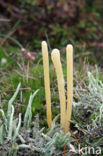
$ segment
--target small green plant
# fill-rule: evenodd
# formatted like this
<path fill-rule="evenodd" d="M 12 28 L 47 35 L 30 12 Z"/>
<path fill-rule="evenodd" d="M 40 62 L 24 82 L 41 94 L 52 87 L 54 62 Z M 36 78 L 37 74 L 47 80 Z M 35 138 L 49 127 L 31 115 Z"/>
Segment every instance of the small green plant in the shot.
<path fill-rule="evenodd" d="M 29 103 L 28 104 L 24 118 L 24 126 L 27 130 L 30 126 L 30 124 L 32 120 L 32 102 L 34 97 L 37 93 L 39 90 L 37 90 L 32 94 L 30 96 Z"/>
<path fill-rule="evenodd" d="M 88 71 L 87 76 L 88 82 L 88 86 L 86 83 L 86 89 L 76 87 L 74 96 L 77 98 L 78 96 L 78 101 L 73 103 L 73 115 L 76 123 L 75 127 L 77 127 L 77 129 L 83 132 L 85 140 L 85 144 L 89 144 L 88 143 L 92 146 L 97 145 L 95 146 L 100 146 L 100 144 L 103 140 L 103 135 L 102 131 L 103 127 L 103 84 L 101 80 L 100 81 L 100 76 L 97 66 L 96 68 L 96 72 L 92 72 Z"/>
<path fill-rule="evenodd" d="M 21 126 L 21 121 L 22 123 L 21 116 L 21 112 L 18 117 L 18 118 L 15 119 L 14 113 L 15 109 L 14 108 L 13 103 L 16 98 L 20 88 L 21 84 L 20 82 L 14 94 L 11 99 L 10 99 L 8 103 L 8 108 L 7 113 L 6 115 L 2 109 L 0 109 L 0 112 L 2 116 L 2 122 L 0 124 L 0 144 L 4 147 L 6 142 L 10 142 L 13 146 L 13 148 L 14 148 L 16 140 L 17 136 L 18 137 Z M 29 103 L 28 104 L 24 118 L 24 126 L 27 130 L 30 126 L 30 124 L 32 120 L 32 109 L 31 105 L 34 97 L 37 93 L 40 90 L 36 90 L 33 94 L 30 95 Z"/>
<path fill-rule="evenodd" d="M 1 108 L 0 111 L 2 115 L 3 121 L 3 123 L 1 125 L 1 131 L 4 133 L 6 132 L 7 134 L 7 136 L 6 136 L 8 140 L 10 140 L 14 141 L 18 134 L 19 128 L 20 130 L 21 120 L 21 114 L 19 114 L 18 126 L 17 124 L 17 126 L 15 125 L 13 120 L 14 114 L 14 106 L 12 105 L 19 91 L 21 84 L 19 84 L 16 90 L 16 91 L 11 99 L 9 100 L 8 104 L 7 117 L 5 114 L 3 110 Z M 3 143 L 3 140 L 4 134 L 2 134 L 1 135 L 2 140 L 1 138 L 0 142 Z M 15 132 L 13 132 L 14 130 L 15 128 Z M 2 130 L 3 128 L 3 132 Z"/>
<path fill-rule="evenodd" d="M 48 156 L 49 155 L 51 156 L 56 153 L 58 154 L 63 152 L 62 151 L 65 145 L 69 148 L 70 144 L 75 141 L 74 140 L 71 136 L 70 132 L 69 132 L 65 135 L 62 131 L 60 127 L 60 125 L 56 124 L 56 122 L 59 116 L 56 117 L 53 121 L 50 129 L 47 133 L 46 135 L 44 132 L 44 128 L 40 129 L 39 124 L 39 118 L 37 114 L 35 121 L 33 123 L 32 118 L 32 102 L 34 97 L 38 92 L 40 90 L 36 90 L 32 95 L 31 93 L 26 111 L 24 115 L 24 119 L 23 120 L 20 113 L 17 119 L 15 116 L 15 110 L 13 104 L 13 103 L 17 96 L 19 92 L 21 84 L 19 82 L 19 84 L 14 94 L 8 103 L 8 109 L 6 114 L 3 109 L 0 109 L 0 112 L 2 116 L 2 119 L 0 123 L 0 154 L 2 154 L 11 156 L 12 154 L 19 155 L 21 152 L 22 150 L 22 153 L 27 152 L 29 156 L 30 153 L 34 154 L 35 153 L 39 153 L 42 155 Z"/>

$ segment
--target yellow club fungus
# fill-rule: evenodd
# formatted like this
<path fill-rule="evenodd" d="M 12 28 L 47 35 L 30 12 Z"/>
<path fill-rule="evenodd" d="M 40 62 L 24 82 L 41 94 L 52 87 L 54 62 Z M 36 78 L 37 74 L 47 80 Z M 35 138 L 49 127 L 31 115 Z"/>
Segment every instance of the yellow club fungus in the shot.
<path fill-rule="evenodd" d="M 51 54 L 51 57 L 56 71 L 57 77 L 58 88 L 59 92 L 60 106 L 61 122 L 61 126 L 65 127 L 64 132 L 67 133 L 69 129 L 70 124 L 69 121 L 71 118 L 72 109 L 73 95 L 73 49 L 72 45 L 67 45 L 66 51 L 67 71 L 67 105 L 66 103 L 65 88 L 65 84 L 63 75 L 62 66 L 60 58 L 60 53 L 58 49 L 54 49 Z M 45 92 L 46 98 L 47 114 L 47 118 L 48 126 L 51 127 L 52 120 L 51 105 L 50 85 L 49 72 L 49 62 L 48 51 L 47 44 L 44 40 L 42 43 L 42 52 L 43 58 L 44 74 Z"/>
<path fill-rule="evenodd" d="M 60 59 L 60 53 L 58 49 L 54 49 L 52 52 L 51 56 L 56 72 L 57 76 L 58 88 L 59 92 L 60 104 L 61 120 L 61 126 L 65 126 L 65 122 L 66 112 L 66 102 L 65 95 L 64 80 L 62 68 L 62 65 Z"/>
<path fill-rule="evenodd" d="M 67 65 L 67 104 L 66 119 L 66 127 L 65 131 L 67 134 L 70 124 L 69 120 L 71 119 L 72 108 L 73 96 L 73 49 L 72 45 L 67 45 L 66 51 Z"/>
<path fill-rule="evenodd" d="M 44 73 L 44 77 L 45 91 L 46 100 L 47 114 L 47 118 L 48 126 L 51 127 L 52 119 L 51 105 L 51 101 L 50 86 L 49 71 L 49 64 L 48 49 L 47 44 L 44 40 L 42 43 L 42 51 L 43 61 Z"/>

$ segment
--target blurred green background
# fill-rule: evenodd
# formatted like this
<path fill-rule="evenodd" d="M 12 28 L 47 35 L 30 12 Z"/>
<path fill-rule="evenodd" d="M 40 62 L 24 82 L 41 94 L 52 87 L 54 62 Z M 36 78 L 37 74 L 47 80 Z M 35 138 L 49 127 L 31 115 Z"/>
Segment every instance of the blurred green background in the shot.
<path fill-rule="evenodd" d="M 103 51 L 103 17 L 102 19 L 103 11 L 103 0 L 92 0 L 94 1 L 86 0 L 51 0 L 53 1 L 47 0 L 22 0 L 24 1 L 18 0 L 1 0 L 0 3 L 0 39 L 1 43 L 0 46 L 4 44 L 2 41 L 5 37 L 9 39 L 4 42 L 10 44 L 8 45 L 16 46 L 28 48 L 31 50 L 40 51 L 41 45 L 41 40 L 46 40 L 49 46 L 49 50 L 50 50 L 56 47 L 63 51 L 65 46 L 69 43 L 73 44 L 75 49 L 75 53 L 83 53 L 87 52 L 87 56 L 92 50 L 94 56 L 96 60 L 94 61 L 98 61 L 97 58 L 102 62 L 101 54 Z M 15 40 L 18 41 L 19 42 L 15 42 Z M 10 41 L 10 37 L 12 38 Z"/>

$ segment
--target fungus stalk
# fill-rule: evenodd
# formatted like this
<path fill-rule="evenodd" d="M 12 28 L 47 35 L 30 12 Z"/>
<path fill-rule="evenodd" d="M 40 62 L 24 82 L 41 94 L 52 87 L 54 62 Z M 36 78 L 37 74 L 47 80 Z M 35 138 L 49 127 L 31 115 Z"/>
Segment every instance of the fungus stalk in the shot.
<path fill-rule="evenodd" d="M 67 133 L 69 129 L 70 124 L 69 120 L 71 119 L 72 108 L 73 96 L 73 49 L 72 45 L 67 45 L 66 51 L 67 65 L 67 104 L 66 119 L 66 127 L 65 132 Z"/>
<path fill-rule="evenodd" d="M 50 87 L 49 70 L 49 64 L 48 49 L 47 44 L 44 40 L 42 43 L 42 51 L 43 61 L 44 73 L 44 77 L 45 91 L 46 100 L 47 114 L 47 122 L 50 129 L 52 121 L 51 104 L 51 100 Z"/>
<path fill-rule="evenodd" d="M 54 49 L 52 52 L 51 56 L 56 72 L 57 76 L 58 88 L 59 92 L 60 104 L 61 120 L 61 126 L 63 126 L 64 128 L 65 124 L 66 110 L 66 103 L 65 94 L 64 83 L 64 79 L 63 74 L 62 67 L 60 59 L 60 53 L 58 49 Z"/>

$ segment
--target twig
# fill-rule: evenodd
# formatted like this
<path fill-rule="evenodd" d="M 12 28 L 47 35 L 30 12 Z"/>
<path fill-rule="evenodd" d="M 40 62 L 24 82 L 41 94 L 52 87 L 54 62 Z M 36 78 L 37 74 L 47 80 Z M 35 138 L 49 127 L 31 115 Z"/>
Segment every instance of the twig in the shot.
<path fill-rule="evenodd" d="M 26 143 L 26 142 L 22 136 L 18 134 L 18 136 L 20 140 L 23 144 Z"/>
<path fill-rule="evenodd" d="M 1 41 L 0 46 L 1 47 L 12 34 L 15 33 L 16 29 L 14 30 L 9 33 L 8 34 L 5 38 Z"/>
<path fill-rule="evenodd" d="M 8 19 L 0 18 L 0 22 L 10 22 L 12 20 Z"/>
<path fill-rule="evenodd" d="M 32 144 L 26 145 L 27 144 L 23 144 L 19 145 L 19 149 L 20 148 L 32 149 L 32 151 L 42 152 L 41 151 L 41 149 L 39 148 L 34 147 L 36 146 L 32 146 Z"/>
<path fill-rule="evenodd" d="M 15 70 L 17 74 L 18 74 L 23 77 L 26 78 L 25 75 L 22 74 L 16 70 Z M 31 79 L 36 80 L 34 77 L 30 76 L 28 77 Z"/>
<path fill-rule="evenodd" d="M 73 132 L 73 131 L 70 130 L 70 127 L 69 130 L 71 134 L 75 139 L 78 145 L 79 144 L 80 144 L 78 140 Z"/>

